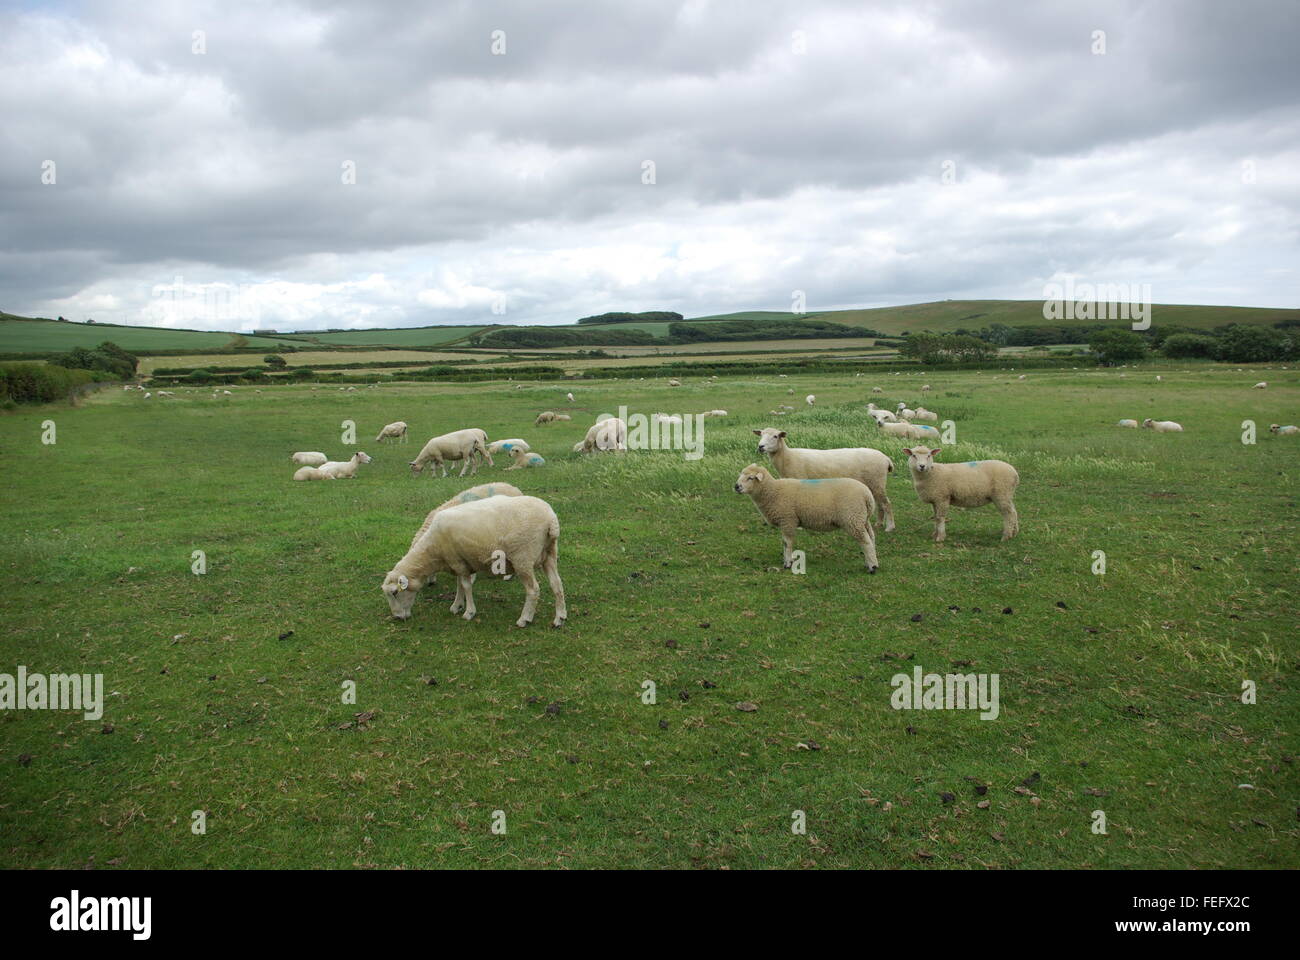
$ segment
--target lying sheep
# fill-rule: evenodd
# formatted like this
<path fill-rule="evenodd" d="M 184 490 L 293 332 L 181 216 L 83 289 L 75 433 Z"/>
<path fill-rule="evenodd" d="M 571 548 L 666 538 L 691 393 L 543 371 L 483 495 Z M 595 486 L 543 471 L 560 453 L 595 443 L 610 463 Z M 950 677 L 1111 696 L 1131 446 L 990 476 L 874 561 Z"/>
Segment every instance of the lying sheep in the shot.
<path fill-rule="evenodd" d="M 496 496 L 456 505 L 436 513 L 421 536 L 385 577 L 382 588 L 394 618 L 408 620 L 418 590 L 433 581 L 437 572 L 450 571 L 457 579 L 459 591 L 450 611 L 470 620 L 477 614 L 472 592 L 476 572 L 515 573 L 525 587 L 525 604 L 516 625 L 523 628 L 533 620 L 540 594 L 535 570 L 539 565 L 545 570 L 555 599 L 554 626 L 560 627 L 567 618 L 563 586 L 558 570 L 559 521 L 551 507 L 537 497 L 521 496 Z"/>
<path fill-rule="evenodd" d="M 838 448 L 825 450 L 789 447 L 786 443 L 787 432 L 771 428 L 753 431 L 759 438 L 758 451 L 768 456 L 772 464 L 783 478 L 802 479 L 817 479 L 847 477 L 855 479 L 867 486 L 873 497 L 873 502 L 880 506 L 885 532 L 893 531 L 895 527 L 891 503 L 887 495 L 887 480 L 894 467 L 891 459 L 881 451 L 870 448 Z"/>
<path fill-rule="evenodd" d="M 914 440 L 921 439 L 939 439 L 939 433 L 934 427 L 908 422 L 877 422 L 877 427 L 888 436 Z"/>
<path fill-rule="evenodd" d="M 505 470 L 514 470 L 525 468 L 539 467 L 545 465 L 545 460 L 539 454 L 520 448 L 515 448 L 510 451 L 514 464 Z"/>
<path fill-rule="evenodd" d="M 1280 436 L 1292 436 L 1300 433 L 1300 428 L 1293 425 L 1286 425 L 1270 424 L 1269 431 Z"/>
<path fill-rule="evenodd" d="M 487 449 L 487 434 L 479 428 L 468 428 L 431 438 L 425 445 L 415 460 L 409 462 L 413 476 L 418 476 L 423 470 L 426 463 L 432 461 L 431 478 L 440 466 L 443 478 L 448 475 L 446 461 L 464 460 L 459 476 L 463 477 L 468 469 L 472 475 L 476 474 L 479 456 L 486 458 L 489 465 L 494 465 L 491 454 Z"/>
<path fill-rule="evenodd" d="M 904 449 L 915 489 L 921 502 L 932 504 L 935 524 L 934 542 L 945 541 L 949 505 L 972 508 L 991 503 L 996 505 L 1003 518 L 1002 541 L 1007 540 L 1017 535 L 1019 529 L 1018 516 L 1014 504 L 1014 496 L 1019 483 L 1018 473 L 1010 464 L 999 460 L 972 461 L 960 464 L 938 464 L 933 458 L 942 448 L 913 447 Z"/>
<path fill-rule="evenodd" d="M 1117 422 L 1117 426 L 1124 428 L 1138 428 L 1139 424 L 1135 419 L 1122 419 Z"/>
<path fill-rule="evenodd" d="M 872 387 L 871 392 L 874 394 L 878 394 L 883 393 L 883 389 L 878 386 L 874 386 L 876 387 Z"/>
<path fill-rule="evenodd" d="M 620 417 L 610 417 L 599 421 L 589 429 L 582 443 L 582 449 L 585 453 L 626 451 L 627 425 Z"/>
<path fill-rule="evenodd" d="M 293 479 L 299 481 L 344 479 L 355 478 L 358 469 L 361 464 L 369 464 L 373 459 L 363 452 L 357 452 L 348 461 L 338 462 L 325 462 L 318 467 L 304 466 L 295 472 Z"/>
<path fill-rule="evenodd" d="M 326 463 L 328 459 L 324 453 L 320 452 L 296 452 L 291 457 L 291 461 L 296 464 L 315 467 Z"/>
<path fill-rule="evenodd" d="M 921 406 L 917 406 L 913 420 L 922 420 L 934 422 L 938 422 L 938 416 L 935 412 L 928 410 Z"/>
<path fill-rule="evenodd" d="M 407 442 L 407 438 L 408 426 L 406 422 L 401 421 L 397 421 L 384 426 L 377 437 L 375 442 L 381 442 L 386 439 L 394 439 L 400 442 Z"/>
<path fill-rule="evenodd" d="M 656 426 L 660 423 L 674 424 L 681 425 L 683 421 L 681 416 L 658 413 L 652 413 L 650 420 L 651 426 Z"/>
<path fill-rule="evenodd" d="M 585 452 L 585 441 L 580 441 L 575 442 L 572 448 L 573 452 L 577 453 L 581 453 Z"/>
<path fill-rule="evenodd" d="M 1142 423 L 1143 428 L 1151 429 L 1158 433 L 1173 432 L 1183 432 L 1182 426 L 1176 422 L 1172 421 L 1157 421 L 1147 418 Z"/>
<path fill-rule="evenodd" d="M 876 406 L 873 402 L 869 402 L 867 406 L 868 414 L 878 421 L 896 422 L 898 418 L 895 413 Z"/>
<path fill-rule="evenodd" d="M 912 420 L 916 415 L 916 411 L 907 407 L 905 403 L 900 402 L 897 406 L 896 411 L 898 418 L 902 420 Z"/>
<path fill-rule="evenodd" d="M 783 540 L 783 567 L 791 568 L 795 534 L 799 528 L 816 531 L 844 529 L 861 545 L 868 573 L 874 574 L 879 568 L 872 522 L 875 506 L 871 491 L 860 481 L 846 477 L 806 479 L 776 479 L 762 466 L 751 464 L 741 472 L 734 486 L 736 492 L 748 495 L 766 522 L 779 529 Z"/>
<path fill-rule="evenodd" d="M 544 411 L 539 413 L 535 420 L 535 426 L 539 426 L 548 423 L 554 422 L 556 418 L 556 414 L 552 411 Z"/>
<path fill-rule="evenodd" d="M 1268 385 L 1267 382 L 1259 382 L 1254 385 L 1253 389 L 1266 389 Z"/>
<path fill-rule="evenodd" d="M 556 413 L 553 418 L 556 421 L 569 421 L 573 418 L 569 415 Z"/>
<path fill-rule="evenodd" d="M 531 449 L 527 441 L 519 438 L 511 438 L 492 442 L 487 445 L 487 451 L 495 456 L 504 452 L 508 457 L 515 448 L 527 451 Z"/>
<path fill-rule="evenodd" d="M 681 387 L 681 382 L 676 379 L 668 379 L 668 386 L 673 387 Z"/>
<path fill-rule="evenodd" d="M 729 413 L 725 410 L 715 409 L 713 410 L 706 411 L 699 415 L 702 417 L 727 417 Z"/>

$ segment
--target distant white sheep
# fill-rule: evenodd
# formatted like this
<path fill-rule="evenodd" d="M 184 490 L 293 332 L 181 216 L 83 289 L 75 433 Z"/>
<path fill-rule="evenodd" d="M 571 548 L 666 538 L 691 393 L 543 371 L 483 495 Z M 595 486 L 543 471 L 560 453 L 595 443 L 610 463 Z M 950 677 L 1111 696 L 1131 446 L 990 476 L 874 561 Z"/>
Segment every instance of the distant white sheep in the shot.
<path fill-rule="evenodd" d="M 486 458 L 489 465 L 495 465 L 487 448 L 486 432 L 477 428 L 468 428 L 431 438 L 410 465 L 413 476 L 419 476 L 426 464 L 432 462 L 430 477 L 434 476 L 437 468 L 441 467 L 443 478 L 448 475 L 446 462 L 464 460 L 459 476 L 464 476 L 468 469 L 473 476 L 477 471 L 479 455 Z"/>
<path fill-rule="evenodd" d="M 570 392 L 566 393 L 566 398 L 568 402 L 574 402 L 575 399 L 573 394 Z"/>
<path fill-rule="evenodd" d="M 457 579 L 459 591 L 450 611 L 470 620 L 477 614 L 472 591 L 476 572 L 508 572 L 517 575 L 525 588 L 525 604 L 516 625 L 524 628 L 533 620 L 540 594 L 535 570 L 540 565 L 547 575 L 555 600 L 554 626 L 560 627 L 567 618 L 564 590 L 558 569 L 559 521 L 548 503 L 531 496 L 494 496 L 455 506 L 437 513 L 419 538 L 384 579 L 382 589 L 394 617 L 408 620 L 418 590 L 433 581 L 437 572 L 450 571 Z"/>
<path fill-rule="evenodd" d="M 587 453 L 598 452 L 612 452 L 625 451 L 627 447 L 627 424 L 619 417 L 610 417 L 598 422 L 589 428 L 582 444 L 582 450 Z"/>
<path fill-rule="evenodd" d="M 323 452 L 296 452 L 291 457 L 291 461 L 297 465 L 310 466 L 319 466 L 327 462 L 328 458 Z"/>
<path fill-rule="evenodd" d="M 727 417 L 729 413 L 725 410 L 715 409 L 713 410 L 705 411 L 699 416 L 706 417 Z"/>
<path fill-rule="evenodd" d="M 1183 432 L 1182 426 L 1176 422 L 1172 421 L 1156 421 L 1147 417 L 1142 423 L 1143 428 L 1151 429 L 1157 433 L 1178 432 Z"/>
<path fill-rule="evenodd" d="M 404 443 L 407 441 L 408 426 L 406 422 L 402 421 L 397 421 L 384 426 L 376 438 L 376 442 L 381 442 L 386 439 L 394 439 Z"/>
<path fill-rule="evenodd" d="M 1019 484 L 1018 472 L 1009 464 L 1000 460 L 972 461 L 960 464 L 940 464 L 933 461 L 942 448 L 913 447 L 904 449 L 915 489 L 920 500 L 932 506 L 935 525 L 934 540 L 939 543 L 945 541 L 947 516 L 950 506 L 973 508 L 992 503 L 998 508 L 1003 518 L 1002 541 L 1017 536 L 1019 529 L 1018 515 L 1014 503 L 1014 497 Z"/>
<path fill-rule="evenodd" d="M 1135 419 L 1122 419 L 1118 421 L 1117 426 L 1124 428 L 1138 428 L 1139 424 Z"/>
<path fill-rule="evenodd" d="M 1253 389 L 1266 389 L 1268 385 L 1267 382 L 1259 382 L 1254 385 Z"/>
<path fill-rule="evenodd" d="M 905 403 L 900 402 L 897 406 L 896 411 L 899 418 L 905 420 L 910 420 L 916 416 L 916 411 L 907 407 Z"/>
<path fill-rule="evenodd" d="M 810 394 L 806 396 L 805 401 L 809 406 L 815 405 L 816 399 L 815 395 Z"/>
<path fill-rule="evenodd" d="M 875 510 L 872 493 L 867 486 L 855 479 L 844 477 L 810 479 L 774 478 L 766 468 L 752 463 L 741 472 L 734 486 L 735 491 L 749 496 L 766 522 L 780 531 L 783 542 L 783 567 L 792 567 L 795 536 L 798 529 L 821 531 L 840 529 L 848 533 L 861 545 L 867 570 L 873 575 L 879 567 L 872 521 Z"/>
<path fill-rule="evenodd" d="M 676 379 L 668 379 L 668 386 L 673 387 L 681 387 L 681 382 Z"/>
<path fill-rule="evenodd" d="M 773 428 L 752 431 L 759 437 L 758 452 L 767 456 L 783 479 L 820 479 L 842 477 L 854 478 L 866 485 L 873 495 L 873 502 L 880 505 L 885 532 L 894 530 L 892 506 L 887 494 L 887 479 L 893 468 L 892 460 L 885 454 L 873 448 L 838 448 L 828 449 L 798 448 L 787 446 L 787 432 Z"/>
<path fill-rule="evenodd" d="M 912 420 L 921 420 L 934 422 L 938 422 L 938 414 L 921 406 L 917 406 Z"/>
<path fill-rule="evenodd" d="M 1284 425 L 1272 424 L 1269 429 L 1271 433 L 1281 436 L 1292 436 L 1300 433 L 1300 427 L 1292 425 Z"/>
<path fill-rule="evenodd" d="M 871 392 L 874 394 L 878 394 L 883 393 L 883 389 L 878 386 L 874 386 L 876 387 L 872 387 Z"/>
<path fill-rule="evenodd" d="M 927 392 L 931 391 L 931 386 L 928 384 L 921 386 L 921 392 Z"/>
<path fill-rule="evenodd" d="M 372 458 L 363 452 L 357 452 L 349 460 L 341 462 L 330 461 L 323 464 L 318 467 L 304 466 L 295 472 L 293 479 L 299 481 L 344 479 L 354 478 L 360 465 L 372 463 Z"/>
<path fill-rule="evenodd" d="M 548 423 L 554 422 L 557 415 L 552 411 L 544 411 L 539 413 L 535 420 L 535 426 L 539 426 Z"/>

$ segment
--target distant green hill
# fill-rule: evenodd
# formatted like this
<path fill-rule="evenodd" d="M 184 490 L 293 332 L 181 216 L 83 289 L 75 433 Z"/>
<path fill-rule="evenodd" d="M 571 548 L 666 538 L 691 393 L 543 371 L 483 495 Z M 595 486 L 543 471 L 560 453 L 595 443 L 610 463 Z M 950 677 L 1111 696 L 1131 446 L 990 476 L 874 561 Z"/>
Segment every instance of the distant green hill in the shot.
<path fill-rule="evenodd" d="M 92 348 L 109 339 L 128 351 L 168 350 L 185 349 L 198 351 L 227 348 L 242 345 L 266 349 L 295 342 L 266 337 L 244 337 L 232 332 L 217 332 L 106 324 L 85 324 L 39 318 L 20 317 L 0 311 L 0 354 L 63 352 L 79 347 Z"/>

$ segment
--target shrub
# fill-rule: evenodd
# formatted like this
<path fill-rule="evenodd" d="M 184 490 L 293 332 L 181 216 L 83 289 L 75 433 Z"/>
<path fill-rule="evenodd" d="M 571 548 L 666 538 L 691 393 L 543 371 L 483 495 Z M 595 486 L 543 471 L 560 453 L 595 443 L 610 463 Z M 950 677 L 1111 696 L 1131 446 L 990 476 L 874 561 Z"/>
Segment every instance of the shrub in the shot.
<path fill-rule="evenodd" d="M 1292 337 L 1276 329 L 1254 326 L 1234 325 L 1227 328 L 1219 340 L 1217 358 L 1222 361 L 1238 363 L 1264 362 L 1293 359 L 1296 355 L 1296 343 Z"/>
<path fill-rule="evenodd" d="M 94 372 L 83 369 L 66 368 L 58 365 L 31 363 L 15 363 L 11 364 L 0 364 L 0 400 L 15 403 L 38 403 L 70 398 L 82 388 L 96 380 Z"/>
<path fill-rule="evenodd" d="M 1194 334 L 1174 334 L 1165 339 L 1161 348 L 1164 355 L 1169 358 L 1180 359 L 1213 359 L 1216 355 L 1218 347 L 1218 341 L 1213 336 Z"/>
<path fill-rule="evenodd" d="M 1147 354 L 1147 346 L 1142 337 L 1133 331 L 1120 328 L 1109 328 L 1093 334 L 1088 341 L 1089 347 L 1103 364 L 1112 364 L 1119 361 L 1132 361 L 1144 359 Z"/>

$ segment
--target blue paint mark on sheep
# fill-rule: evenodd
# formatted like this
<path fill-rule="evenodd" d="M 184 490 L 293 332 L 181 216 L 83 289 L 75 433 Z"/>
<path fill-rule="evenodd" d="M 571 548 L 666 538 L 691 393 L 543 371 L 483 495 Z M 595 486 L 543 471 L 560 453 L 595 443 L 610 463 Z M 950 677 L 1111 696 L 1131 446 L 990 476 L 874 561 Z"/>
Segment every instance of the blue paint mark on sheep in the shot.
<path fill-rule="evenodd" d="M 803 483 L 820 483 L 824 481 L 821 479 L 801 479 L 800 482 Z"/>
<path fill-rule="evenodd" d="M 458 498 L 458 503 L 466 503 L 478 499 L 478 496 L 471 491 L 467 491 Z"/>
<path fill-rule="evenodd" d="M 969 461 L 964 463 L 966 466 L 974 468 L 980 466 L 978 465 L 984 461 Z"/>

